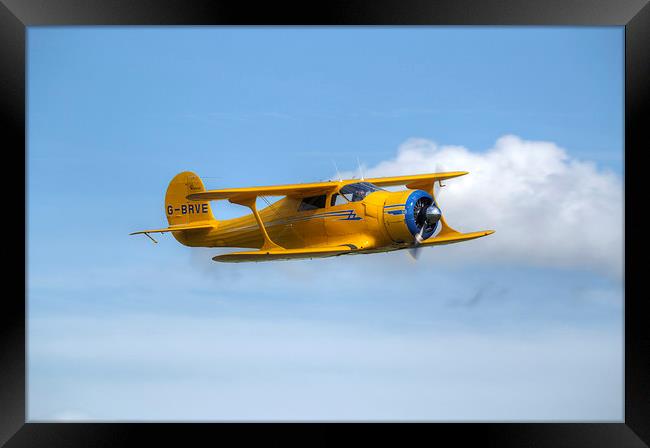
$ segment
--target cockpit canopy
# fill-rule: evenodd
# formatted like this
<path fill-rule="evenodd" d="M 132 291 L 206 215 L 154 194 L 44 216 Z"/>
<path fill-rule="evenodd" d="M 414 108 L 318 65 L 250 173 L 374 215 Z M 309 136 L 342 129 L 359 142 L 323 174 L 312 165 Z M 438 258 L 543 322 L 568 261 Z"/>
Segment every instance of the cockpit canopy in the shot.
<path fill-rule="evenodd" d="M 350 202 L 355 202 L 363 200 L 368 195 L 376 191 L 383 190 L 372 184 L 367 182 L 359 182 L 357 183 L 349 184 L 342 187 L 338 192 L 331 195 L 330 206 L 336 206 L 348 204 Z M 304 211 L 313 210 L 325 207 L 326 195 L 322 195 L 302 198 L 297 211 Z"/>
<path fill-rule="evenodd" d="M 370 183 L 366 182 L 360 182 L 358 183 L 349 184 L 343 187 L 339 190 L 339 194 L 346 198 L 350 202 L 354 202 L 363 200 L 366 196 L 376 191 L 383 190 Z"/>

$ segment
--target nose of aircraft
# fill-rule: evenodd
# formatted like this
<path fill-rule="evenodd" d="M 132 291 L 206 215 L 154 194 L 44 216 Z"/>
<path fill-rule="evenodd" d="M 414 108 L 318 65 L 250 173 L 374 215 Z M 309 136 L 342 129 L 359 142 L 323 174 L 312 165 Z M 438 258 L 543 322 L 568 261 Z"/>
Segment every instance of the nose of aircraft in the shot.
<path fill-rule="evenodd" d="M 434 226 L 440 219 L 442 215 L 441 211 L 436 205 L 432 204 L 426 210 L 426 219 L 428 223 L 430 226 Z"/>

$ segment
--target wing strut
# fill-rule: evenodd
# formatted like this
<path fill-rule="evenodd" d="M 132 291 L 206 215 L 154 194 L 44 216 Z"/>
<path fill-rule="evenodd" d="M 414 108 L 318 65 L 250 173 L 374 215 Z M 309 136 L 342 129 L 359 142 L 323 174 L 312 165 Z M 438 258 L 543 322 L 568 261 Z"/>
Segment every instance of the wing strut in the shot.
<path fill-rule="evenodd" d="M 237 199 L 231 198 L 230 202 L 245 206 L 250 208 L 253 214 L 262 233 L 264 240 L 264 242 L 259 251 L 284 250 L 284 248 L 274 243 L 270 238 L 267 232 L 263 222 L 257 210 L 256 205 L 256 196 L 252 197 Z"/>
<path fill-rule="evenodd" d="M 150 239 L 155 243 L 157 243 L 157 242 L 154 238 L 149 235 L 149 233 L 145 232 L 144 231 L 144 235 L 148 237 Z"/>

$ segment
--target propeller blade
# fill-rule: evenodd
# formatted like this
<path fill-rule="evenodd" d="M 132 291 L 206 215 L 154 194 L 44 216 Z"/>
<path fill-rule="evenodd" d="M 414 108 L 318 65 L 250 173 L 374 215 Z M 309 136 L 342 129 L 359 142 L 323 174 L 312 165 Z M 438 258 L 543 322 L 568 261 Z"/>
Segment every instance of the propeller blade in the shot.
<path fill-rule="evenodd" d="M 424 241 L 423 236 L 425 228 L 425 226 L 423 225 L 419 233 L 415 235 L 415 240 L 417 244 L 418 245 L 419 245 Z"/>
<path fill-rule="evenodd" d="M 439 200 L 442 188 L 441 187 L 441 181 L 436 181 L 434 184 L 434 195 L 436 203 Z M 444 167 L 440 164 L 436 163 L 435 168 L 437 173 L 438 172 L 445 172 L 445 171 Z"/>
<path fill-rule="evenodd" d="M 420 231 L 415 235 L 414 240 L 414 246 L 408 250 L 411 256 L 414 260 L 417 260 L 419 256 L 421 248 L 421 244 L 423 240 L 424 242 L 423 235 L 425 228 L 425 226 L 423 225 Z"/>

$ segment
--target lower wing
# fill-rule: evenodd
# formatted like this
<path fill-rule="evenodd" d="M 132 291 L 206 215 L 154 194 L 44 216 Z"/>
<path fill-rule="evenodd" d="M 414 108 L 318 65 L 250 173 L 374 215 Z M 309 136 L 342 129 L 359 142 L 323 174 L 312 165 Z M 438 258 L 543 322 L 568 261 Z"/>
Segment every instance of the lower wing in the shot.
<path fill-rule="evenodd" d="M 213 257 L 213 260 L 219 262 L 254 262 L 306 258 L 319 258 L 335 256 L 353 252 L 353 247 L 349 246 L 330 246 L 328 247 L 315 247 L 295 249 L 242 251 L 224 254 Z"/>
<path fill-rule="evenodd" d="M 451 244 L 465 241 L 478 238 L 489 235 L 495 232 L 494 230 L 485 230 L 481 231 L 468 233 L 452 232 L 435 237 L 422 241 L 421 246 Z"/>

